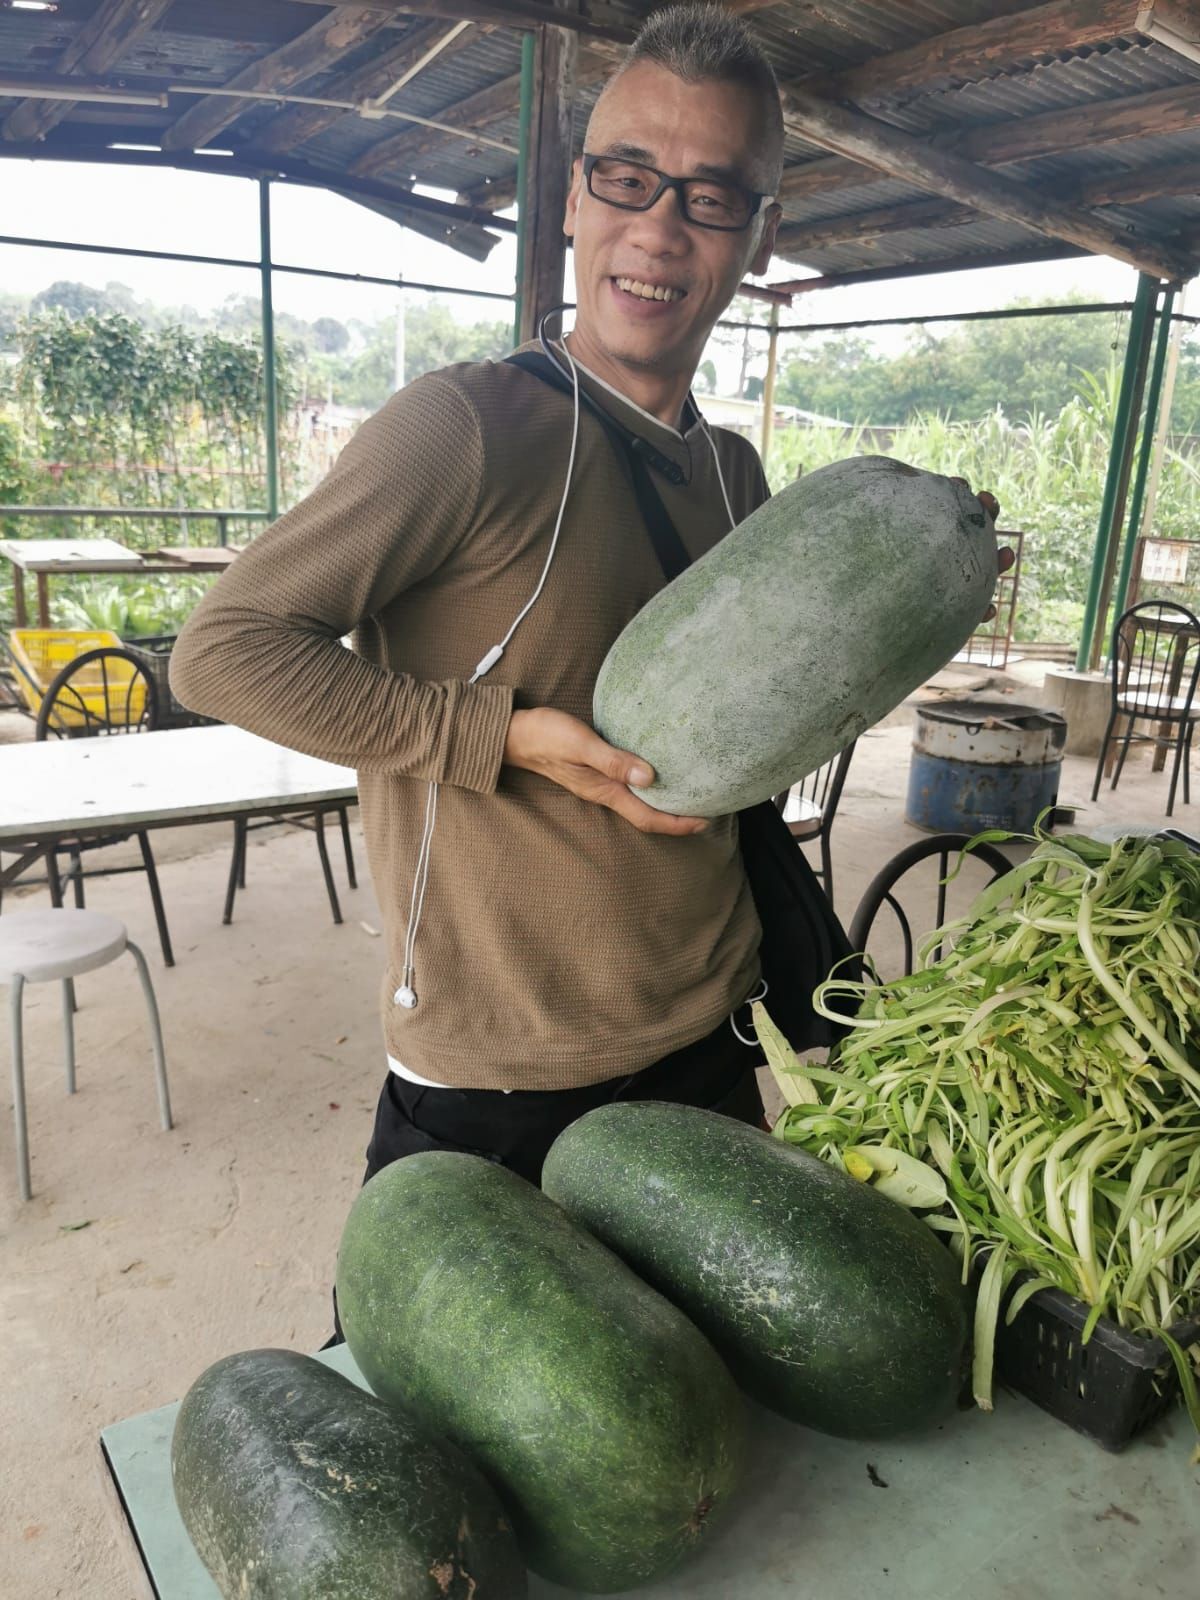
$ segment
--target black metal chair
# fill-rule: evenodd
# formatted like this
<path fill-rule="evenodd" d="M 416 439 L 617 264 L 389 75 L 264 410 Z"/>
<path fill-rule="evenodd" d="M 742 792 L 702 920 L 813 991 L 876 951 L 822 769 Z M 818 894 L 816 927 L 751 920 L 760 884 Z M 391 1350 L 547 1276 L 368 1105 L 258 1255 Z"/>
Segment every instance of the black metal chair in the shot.
<path fill-rule="evenodd" d="M 930 932 L 942 926 L 946 919 L 947 895 L 946 878 L 951 869 L 951 858 L 960 852 L 972 836 L 965 833 L 943 833 L 919 840 L 899 852 L 876 875 L 865 891 L 849 927 L 848 936 L 851 947 L 855 952 L 868 952 L 869 940 L 880 911 L 887 904 L 898 921 L 903 941 L 905 976 L 913 971 L 915 948 L 912 923 L 897 894 L 900 883 L 914 869 L 933 858 L 937 858 L 937 894 L 932 916 L 919 924 Z M 1013 864 L 993 845 L 981 842 L 965 858 L 960 871 L 972 874 L 979 890 L 1011 869 Z M 934 956 L 940 956 L 942 948 L 938 945 Z M 889 972 L 888 978 L 901 975 Z M 976 868 L 984 869 L 982 877 Z"/>
<path fill-rule="evenodd" d="M 800 843 L 818 842 L 822 865 L 815 872 L 831 905 L 834 901 L 830 834 L 856 744 L 855 740 L 827 763 L 774 798 L 774 803 L 781 813 L 793 837 Z"/>
<path fill-rule="evenodd" d="M 301 815 L 283 814 L 252 823 L 245 819 L 236 819 L 234 825 L 234 847 L 227 884 L 223 920 L 226 925 L 231 923 L 236 889 L 246 887 L 246 860 L 248 835 L 252 828 L 283 822 L 296 826 L 312 829 L 315 833 L 318 853 L 334 922 L 339 925 L 343 921 L 325 839 L 324 822 L 326 814 L 339 816 L 349 886 L 351 890 L 357 889 L 357 882 L 349 826 L 347 802 L 339 802 L 331 805 L 312 809 Z"/>
<path fill-rule="evenodd" d="M 131 653 L 112 646 L 86 652 L 68 662 L 47 686 L 40 705 L 35 732 L 36 739 L 134 735 L 155 729 L 159 702 L 155 682 Z M 89 839 L 85 834 L 60 841 L 43 852 L 52 905 L 63 905 L 63 878 L 72 883 L 76 907 L 84 909 L 84 879 L 142 871 L 146 873 L 165 966 L 175 965 L 159 882 L 148 833 L 144 828 L 131 828 L 128 834 Z M 141 864 L 84 869 L 83 857 L 130 839 L 137 838 L 142 858 Z M 66 875 L 60 871 L 58 856 L 65 853 L 70 862 Z"/>
<path fill-rule="evenodd" d="M 246 887 L 246 849 L 250 828 L 283 823 L 311 829 L 316 833 L 319 857 L 335 923 L 342 923 L 342 918 L 323 833 L 323 820 L 326 809 L 340 817 L 349 886 L 353 890 L 357 885 L 346 804 L 342 804 L 298 816 L 289 812 L 254 823 L 241 819 L 235 820 L 233 849 L 222 920 L 225 925 L 231 924 L 235 894 Z M 177 634 L 125 638 L 124 647 L 155 681 L 158 698 L 157 729 L 167 729 L 218 725 L 218 719 L 192 712 L 177 699 L 170 686 L 169 671 L 171 653 L 177 640 Z"/>
<path fill-rule="evenodd" d="M 1113 735 L 1121 741 L 1109 788 L 1116 790 L 1131 742 L 1150 743 L 1165 756 L 1172 749 L 1174 754 L 1166 813 L 1172 815 L 1181 766 L 1184 804 L 1190 803 L 1190 759 L 1192 739 L 1200 711 L 1194 704 L 1200 668 L 1200 619 L 1186 607 L 1167 601 L 1143 601 L 1125 611 L 1114 625 L 1110 654 L 1110 712 L 1096 768 L 1091 800 L 1096 801 Z M 1152 723 L 1153 732 L 1134 732 L 1138 721 Z M 1118 718 L 1126 717 L 1124 735 L 1115 734 Z"/>

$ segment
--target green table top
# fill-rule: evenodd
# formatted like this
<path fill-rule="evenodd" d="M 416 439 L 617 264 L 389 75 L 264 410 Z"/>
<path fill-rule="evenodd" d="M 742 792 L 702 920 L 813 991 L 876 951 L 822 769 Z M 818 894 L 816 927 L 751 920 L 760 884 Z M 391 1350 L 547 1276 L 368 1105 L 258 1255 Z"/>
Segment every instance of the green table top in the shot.
<path fill-rule="evenodd" d="M 1193 1600 L 1200 1591 L 1200 1467 L 1189 1465 L 1194 1438 L 1180 1409 L 1118 1455 L 1109 1454 L 1016 1396 L 1000 1392 L 995 1413 L 964 1412 L 931 1433 L 885 1444 L 838 1440 L 804 1430 L 751 1406 L 752 1462 L 739 1504 L 703 1554 L 669 1580 L 635 1591 L 645 1600 L 990 1600 Z M 103 1451 L 149 1579 L 149 1592 L 162 1600 L 220 1600 L 217 1591 L 195 1554 L 174 1506 L 168 1450 L 177 1404 L 115 1423 L 101 1434 Z M 354 1380 L 362 1381 L 345 1346 L 319 1356 Z M 571 1592 L 533 1578 L 530 1600 L 565 1600 Z"/>

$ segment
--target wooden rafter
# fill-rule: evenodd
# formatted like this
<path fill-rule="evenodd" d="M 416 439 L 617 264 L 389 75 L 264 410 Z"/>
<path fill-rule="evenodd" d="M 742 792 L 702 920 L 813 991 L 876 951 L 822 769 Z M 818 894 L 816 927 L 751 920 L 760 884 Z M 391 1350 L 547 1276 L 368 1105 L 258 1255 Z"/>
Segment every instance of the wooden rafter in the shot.
<path fill-rule="evenodd" d="M 608 39 L 617 43 L 627 43 L 636 32 L 626 15 L 605 0 L 584 0 L 577 10 L 557 12 L 552 5 L 539 0 L 376 0 L 377 4 L 392 12 L 431 16 L 455 20 L 462 19 L 520 28 L 526 28 L 548 24 L 574 31 L 582 35 Z M 330 0 L 301 0 L 308 4 L 328 4 Z"/>
<path fill-rule="evenodd" d="M 1089 147 L 1139 138 L 1160 137 L 1200 126 L 1200 85 L 1190 84 L 1027 117 L 966 128 L 946 128 L 928 142 L 933 149 L 950 149 L 964 158 L 990 168 L 1027 160 L 1068 153 L 1085 145 Z M 877 182 L 879 171 L 853 160 L 833 156 L 797 165 L 785 171 L 779 198 L 794 200 Z"/>
<path fill-rule="evenodd" d="M 100 76 L 119 61 L 133 43 L 153 27 L 167 9 L 171 0 L 102 0 L 101 5 L 81 27 L 65 48 L 55 68 L 58 73 Z M 68 114 L 74 104 L 70 101 L 29 99 L 22 102 L 9 113 L 0 132 L 4 140 L 21 142 L 41 139 Z"/>
<path fill-rule="evenodd" d="M 291 157 L 284 162 L 263 164 L 240 154 L 220 163 L 221 174 L 252 178 L 266 177 L 284 183 L 330 190 L 378 211 L 480 261 L 485 260 L 502 232 L 514 233 L 516 223 L 473 208 L 450 204 L 430 196 L 408 192 L 403 186 L 371 179 L 359 179 Z M 55 161 L 213 173 L 213 163 L 202 155 L 189 152 L 121 151 L 95 140 L 87 141 L 50 141 L 39 149 L 39 159 Z M 0 158 L 23 158 L 21 149 L 0 145 Z"/>
<path fill-rule="evenodd" d="M 1064 259 L 1076 259 L 1091 254 L 1087 249 L 1060 243 L 1013 249 L 1009 251 L 966 254 L 892 266 L 855 269 L 846 272 L 782 281 L 768 285 L 772 290 L 794 296 L 834 288 L 960 271 L 972 268 L 1036 264 Z"/>
<path fill-rule="evenodd" d="M 778 249 L 797 255 L 835 245 L 868 242 L 889 234 L 916 229 L 949 228 L 979 220 L 978 209 L 938 198 L 880 207 L 808 223 L 783 226 L 778 236 Z M 1111 173 L 1057 190 L 1054 198 L 1059 205 L 1089 208 L 1132 204 L 1163 196 L 1200 195 L 1200 163 L 1192 161 Z"/>
<path fill-rule="evenodd" d="M 409 33 L 402 42 L 362 66 L 331 81 L 323 90 L 326 98 L 356 102 L 373 98 L 384 92 L 446 32 L 447 24 L 444 20 L 428 20 Z M 314 106 L 294 106 L 281 111 L 255 131 L 254 144 L 257 151 L 276 153 L 296 148 L 348 114 L 334 108 Z M 475 43 L 483 30 L 472 27 L 448 42 L 435 59 L 440 62 Z"/>
<path fill-rule="evenodd" d="M 783 94 L 785 117 L 809 139 L 841 155 L 866 162 L 891 177 L 1057 239 L 1121 260 L 1158 277 L 1174 280 L 1191 276 L 1193 262 L 1161 242 L 1132 241 L 1121 227 L 1090 214 L 1053 205 L 1036 192 L 945 150 L 937 149 L 889 125 L 796 89 Z"/>
<path fill-rule="evenodd" d="M 1016 13 L 1006 12 L 980 23 L 959 27 L 829 76 L 808 78 L 796 86 L 834 98 L 859 101 L 892 100 L 909 91 L 920 91 L 948 80 L 962 83 L 987 80 L 1021 62 L 1045 61 L 1062 53 L 1096 45 L 1133 32 L 1138 7 L 1134 0 L 1055 0 Z"/>
<path fill-rule="evenodd" d="M 392 22 L 391 11 L 357 5 L 338 6 L 297 37 L 248 66 L 225 85 L 225 89 L 247 89 L 255 91 L 286 90 L 314 76 Z M 164 150 L 203 148 L 211 139 L 257 102 L 233 98 L 228 93 L 201 98 L 163 133 L 160 142 Z"/>
<path fill-rule="evenodd" d="M 514 74 L 489 88 L 444 107 L 436 113 L 437 120 L 452 126 L 477 131 L 516 112 L 519 106 L 520 75 Z M 434 132 L 400 133 L 371 147 L 361 158 L 364 171 L 379 171 L 386 167 L 409 162 L 444 144 L 444 136 Z M 625 55 L 623 46 L 603 38 L 592 36 L 579 49 L 575 76 L 577 89 L 602 80 Z M 724 8 L 735 15 L 747 15 L 777 6 L 781 0 L 724 0 Z M 633 38 L 633 29 L 626 29 L 627 38 Z M 507 203 L 511 203 L 516 191 L 512 189 Z M 560 20 L 570 14 L 554 13 Z M 481 199 L 477 203 L 489 204 L 489 200 Z"/>
<path fill-rule="evenodd" d="M 513 74 L 478 92 L 437 112 L 437 120 L 449 126 L 466 130 L 476 131 L 510 112 L 515 99 L 519 102 L 520 74 Z M 401 168 L 442 143 L 445 136 L 433 130 L 407 130 L 390 136 L 370 146 L 348 168 L 353 175 L 370 176 L 392 167 Z"/>
<path fill-rule="evenodd" d="M 480 182 L 461 192 L 458 196 L 459 203 L 476 206 L 481 206 L 491 211 L 505 210 L 516 202 L 517 194 L 517 181 L 515 172 L 504 177 L 491 181 Z"/>

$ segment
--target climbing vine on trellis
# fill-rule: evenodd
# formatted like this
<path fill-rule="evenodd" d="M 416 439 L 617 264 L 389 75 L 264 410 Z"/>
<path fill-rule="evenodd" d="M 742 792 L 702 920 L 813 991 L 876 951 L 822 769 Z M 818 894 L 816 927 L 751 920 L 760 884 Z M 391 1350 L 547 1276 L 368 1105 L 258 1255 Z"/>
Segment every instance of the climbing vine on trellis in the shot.
<path fill-rule="evenodd" d="M 264 373 L 260 340 L 191 331 L 174 324 L 155 330 L 117 311 L 91 312 L 76 318 L 52 309 L 28 316 L 17 326 L 18 355 L 6 398 L 0 393 L 0 422 L 7 416 L 13 476 L 26 503 L 64 505 L 265 508 L 267 475 L 263 418 Z M 286 344 L 277 346 L 276 375 L 280 421 L 281 493 L 285 501 L 296 470 L 297 443 L 286 423 L 295 400 L 292 359 Z M 170 519 L 120 519 L 118 512 L 104 530 L 131 546 L 152 547 L 180 538 L 178 524 Z M 62 527 L 24 522 L 23 532 L 43 536 L 80 530 L 65 521 Z M 193 540 L 213 540 L 216 525 L 194 524 Z"/>

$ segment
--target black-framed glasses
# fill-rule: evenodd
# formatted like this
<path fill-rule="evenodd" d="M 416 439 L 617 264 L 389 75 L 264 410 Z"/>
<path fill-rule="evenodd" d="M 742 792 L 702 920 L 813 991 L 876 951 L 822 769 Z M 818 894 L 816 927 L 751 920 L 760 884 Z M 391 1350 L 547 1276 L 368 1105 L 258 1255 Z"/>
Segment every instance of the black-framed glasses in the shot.
<path fill-rule="evenodd" d="M 694 226 L 721 231 L 744 231 L 773 196 L 755 192 L 729 180 L 696 177 L 684 178 L 673 177 L 645 164 L 620 157 L 585 154 L 581 163 L 588 193 L 603 203 L 626 210 L 645 211 L 654 206 L 667 189 L 676 191 L 683 217 Z"/>

